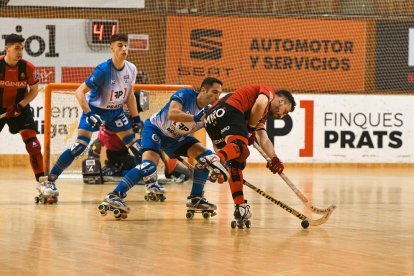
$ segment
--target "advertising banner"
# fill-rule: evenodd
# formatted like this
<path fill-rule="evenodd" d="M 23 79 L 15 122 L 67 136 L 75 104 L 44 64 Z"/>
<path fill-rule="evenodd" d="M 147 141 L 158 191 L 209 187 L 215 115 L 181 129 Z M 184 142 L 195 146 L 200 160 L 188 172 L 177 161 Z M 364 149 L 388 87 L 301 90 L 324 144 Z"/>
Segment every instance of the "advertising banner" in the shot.
<path fill-rule="evenodd" d="M 202 17 L 173 17 L 168 17 L 167 36 L 167 83 L 174 83 L 178 81 L 198 87 L 203 79 L 208 76 L 217 77 L 223 81 L 226 89 L 232 89 L 244 85 L 258 82 L 294 90 L 311 91 L 329 91 L 356 92 L 364 90 L 365 59 L 365 41 L 366 23 L 362 21 L 338 20 L 297 19 L 252 18 Z"/>
<path fill-rule="evenodd" d="M 376 52 L 376 89 L 381 90 L 414 91 L 414 22 L 388 21 L 381 21 L 377 23 Z"/>

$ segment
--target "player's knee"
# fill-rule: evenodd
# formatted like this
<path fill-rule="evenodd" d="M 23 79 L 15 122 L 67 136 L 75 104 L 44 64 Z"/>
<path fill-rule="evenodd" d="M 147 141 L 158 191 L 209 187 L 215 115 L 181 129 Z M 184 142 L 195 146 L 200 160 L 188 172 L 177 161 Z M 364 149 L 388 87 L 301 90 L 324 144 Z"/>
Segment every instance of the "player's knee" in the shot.
<path fill-rule="evenodd" d="M 73 157 L 76 157 L 80 155 L 84 152 L 88 145 L 90 141 L 90 138 L 82 136 L 79 136 L 75 142 L 70 149 L 70 152 Z"/>
<path fill-rule="evenodd" d="M 244 141 L 237 139 L 231 142 L 235 144 L 239 147 L 240 151 L 240 153 L 239 157 L 235 159 L 237 161 L 243 163 L 245 162 L 250 154 L 250 152 L 248 146 Z"/>
<path fill-rule="evenodd" d="M 137 166 L 137 167 L 141 172 L 144 182 L 149 183 L 158 181 L 157 180 L 157 167 L 155 163 L 149 160 L 143 160 L 141 164 Z"/>
<path fill-rule="evenodd" d="M 41 153 L 41 145 L 36 136 L 25 141 L 26 147 L 27 152 L 31 155 L 33 154 L 37 154 Z"/>

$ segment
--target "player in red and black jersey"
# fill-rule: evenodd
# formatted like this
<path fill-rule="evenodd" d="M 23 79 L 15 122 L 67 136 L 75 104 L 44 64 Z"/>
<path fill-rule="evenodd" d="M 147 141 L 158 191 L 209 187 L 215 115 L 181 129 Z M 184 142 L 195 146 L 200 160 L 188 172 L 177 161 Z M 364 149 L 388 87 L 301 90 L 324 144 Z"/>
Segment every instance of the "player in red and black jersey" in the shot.
<path fill-rule="evenodd" d="M 265 127 L 267 115 L 269 115 L 275 119 L 283 118 L 285 115 L 294 110 L 296 104 L 291 92 L 284 90 L 280 90 L 276 92 L 273 88 L 257 84 L 240 88 L 220 99 L 207 111 L 205 120 L 205 128 L 215 147 L 218 151 L 217 154 L 223 164 L 227 163 L 230 177 L 229 182 L 235 205 L 235 219 L 239 221 L 248 220 L 251 216 L 250 207 L 244 199 L 243 190 L 243 175 L 242 171 L 246 165 L 246 160 L 250 153 L 248 148 L 256 139 L 261 147 L 272 160 L 266 166 L 274 173 L 281 173 L 284 168 L 283 164 L 277 156 L 274 147 L 267 134 Z"/>
<path fill-rule="evenodd" d="M 44 176 L 43 159 L 41 152 L 41 145 L 36 136 L 36 127 L 29 103 L 38 95 L 38 85 L 39 79 L 33 64 L 23 59 L 22 58 L 25 39 L 21 36 L 16 34 L 11 34 L 5 37 L 5 56 L 0 58 L 0 133 L 6 124 L 12 134 L 20 133 L 30 157 L 30 162 L 37 181 L 39 181 L 39 177 Z"/>

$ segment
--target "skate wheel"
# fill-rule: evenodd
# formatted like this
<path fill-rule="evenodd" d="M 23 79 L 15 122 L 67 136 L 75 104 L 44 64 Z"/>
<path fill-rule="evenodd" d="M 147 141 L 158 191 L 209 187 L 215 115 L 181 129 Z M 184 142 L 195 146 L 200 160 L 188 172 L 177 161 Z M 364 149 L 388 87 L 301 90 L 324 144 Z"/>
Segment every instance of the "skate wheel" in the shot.
<path fill-rule="evenodd" d="M 54 203 L 57 203 L 58 201 L 58 197 L 54 197 Z"/>
<path fill-rule="evenodd" d="M 45 204 L 46 203 L 46 199 L 44 197 L 40 197 L 39 200 L 39 201 L 41 204 Z"/>
<path fill-rule="evenodd" d="M 128 217 L 127 213 L 122 213 L 121 216 L 122 219 L 126 219 Z"/>
<path fill-rule="evenodd" d="M 211 215 L 211 217 L 216 216 L 218 214 L 216 212 L 212 212 Z"/>
<path fill-rule="evenodd" d="M 121 219 L 122 214 L 121 210 L 117 209 L 114 209 L 113 212 L 114 217 L 117 219 Z"/>
<path fill-rule="evenodd" d="M 145 195 L 144 198 L 146 201 L 149 201 L 149 199 L 148 195 Z"/>
<path fill-rule="evenodd" d="M 48 205 L 49 204 L 53 204 L 55 201 L 53 197 L 49 197 L 47 200 Z"/>
<path fill-rule="evenodd" d="M 246 228 L 250 228 L 251 226 L 251 222 L 249 220 L 245 222 L 245 224 Z"/>
<path fill-rule="evenodd" d="M 164 195 L 160 195 L 159 198 L 160 201 L 163 202 L 167 199 L 166 198 Z"/>
<path fill-rule="evenodd" d="M 232 221 L 231 224 L 231 228 L 235 229 L 237 225 L 236 221 Z"/>
<path fill-rule="evenodd" d="M 106 216 L 107 214 L 106 206 L 102 204 L 98 206 L 98 209 L 100 213 L 102 216 Z"/>
<path fill-rule="evenodd" d="M 188 219 L 192 219 L 194 217 L 194 213 L 192 212 L 187 212 L 186 215 L 187 220 Z"/>
<path fill-rule="evenodd" d="M 38 204 L 40 200 L 38 196 L 37 196 L 34 198 L 35 204 Z"/>
<path fill-rule="evenodd" d="M 210 214 L 207 212 L 203 212 L 202 215 L 204 219 L 209 219 L 210 218 Z"/>

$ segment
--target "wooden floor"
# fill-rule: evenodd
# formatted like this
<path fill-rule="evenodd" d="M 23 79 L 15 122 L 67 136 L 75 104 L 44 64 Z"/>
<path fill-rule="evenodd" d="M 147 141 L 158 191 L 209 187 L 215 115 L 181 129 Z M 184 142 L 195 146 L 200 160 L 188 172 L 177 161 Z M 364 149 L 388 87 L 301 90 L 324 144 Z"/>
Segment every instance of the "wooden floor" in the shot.
<path fill-rule="evenodd" d="M 85 185 L 79 180 L 62 179 L 57 183 L 61 194 L 58 205 L 35 205 L 32 198 L 37 194 L 30 170 L 0 169 L 0 275 L 414 275 L 414 169 L 406 168 L 288 168 L 284 171 L 315 205 L 322 208 L 334 202 L 338 207 L 328 222 L 324 225 L 303 230 L 298 219 L 245 186 L 245 194 L 251 204 L 253 213 L 252 228 L 248 230 L 235 230 L 230 228 L 233 206 L 228 186 L 209 183 L 206 187 L 206 198 L 218 205 L 218 215 L 206 221 L 199 215 L 192 220 L 187 220 L 185 216 L 185 201 L 191 187 L 191 183 L 166 185 L 168 191 L 166 203 L 149 203 L 144 200 L 144 186 L 136 186 L 128 193 L 127 202 L 132 210 L 127 220 L 117 221 L 110 215 L 103 217 L 99 215 L 97 207 L 106 194 L 114 188 L 114 184 L 96 185 Z M 255 168 L 246 170 L 246 179 L 276 198 L 309 215 L 299 200 L 281 179 L 264 170 Z"/>

